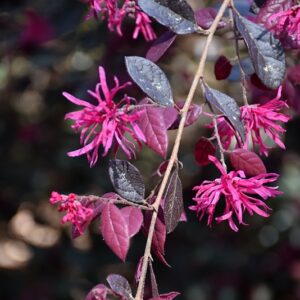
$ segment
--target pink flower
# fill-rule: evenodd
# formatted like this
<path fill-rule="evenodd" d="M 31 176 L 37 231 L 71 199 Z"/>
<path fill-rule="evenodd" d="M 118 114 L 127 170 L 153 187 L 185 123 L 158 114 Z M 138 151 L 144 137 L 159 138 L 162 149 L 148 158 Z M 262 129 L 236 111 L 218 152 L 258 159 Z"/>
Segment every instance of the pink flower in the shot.
<path fill-rule="evenodd" d="M 81 235 L 84 231 L 87 223 L 92 219 L 93 213 L 93 209 L 83 206 L 81 202 L 77 200 L 77 196 L 75 194 L 63 195 L 56 192 L 52 192 L 50 199 L 50 203 L 53 204 L 60 203 L 59 208 L 58 206 L 58 211 L 62 212 L 63 211 L 67 212 L 62 219 L 62 224 L 65 224 L 67 222 L 71 222 L 79 232 Z"/>
<path fill-rule="evenodd" d="M 249 149 L 257 144 L 260 154 L 268 155 L 268 151 L 270 148 L 265 144 L 264 140 L 263 133 L 276 143 L 280 148 L 285 149 L 284 143 L 281 140 L 280 135 L 286 131 L 279 123 L 287 123 L 291 117 L 279 112 L 288 105 L 284 101 L 280 100 L 282 87 L 279 87 L 277 97 L 264 104 L 260 104 L 246 105 L 241 107 L 241 118 L 244 122 L 246 129 L 246 141 L 243 148 Z M 229 148 L 231 144 L 235 139 L 235 132 L 231 126 L 223 116 L 218 119 L 218 128 L 222 143 L 225 149 Z"/>
<path fill-rule="evenodd" d="M 96 86 L 95 91 L 87 91 L 98 101 L 97 106 L 83 100 L 77 98 L 68 93 L 64 92 L 63 95 L 70 101 L 78 105 L 83 106 L 82 110 L 77 111 L 66 114 L 65 119 L 72 119 L 75 123 L 71 126 L 76 132 L 81 131 L 80 136 L 80 141 L 83 147 L 77 150 L 68 153 L 69 156 L 74 157 L 86 154 L 91 167 L 97 162 L 99 149 L 102 146 L 103 152 L 102 156 L 106 155 L 113 145 L 116 152 L 120 146 L 125 153 L 130 158 L 135 155 L 135 144 L 124 135 L 129 134 L 141 147 L 141 142 L 145 142 L 145 137 L 136 122 L 139 117 L 140 112 L 130 109 L 130 103 L 136 100 L 125 95 L 118 104 L 114 103 L 113 99 L 117 93 L 131 83 L 128 82 L 120 86 L 117 77 L 114 78 L 115 83 L 115 87 L 110 90 L 107 85 L 105 72 L 103 68 L 99 66 L 99 73 L 100 81 Z"/>
<path fill-rule="evenodd" d="M 251 216 L 255 213 L 263 217 L 269 217 L 268 211 L 270 208 L 264 203 L 269 197 L 273 197 L 282 194 L 276 187 L 268 187 L 264 185 L 273 182 L 277 180 L 278 175 L 274 173 L 261 174 L 247 179 L 243 171 L 232 171 L 228 173 L 218 160 L 214 156 L 209 156 L 209 158 L 221 172 L 221 177 L 212 181 L 204 181 L 200 186 L 196 186 L 193 190 L 197 191 L 195 198 L 192 199 L 196 201 L 196 205 L 190 207 L 191 210 L 196 211 L 200 218 L 200 221 L 206 213 L 208 217 L 207 223 L 210 227 L 214 219 L 218 222 L 226 221 L 227 220 L 232 230 L 238 231 L 238 228 L 235 223 L 234 218 L 240 224 L 246 225 L 244 224 L 243 217 L 244 212 L 247 211 Z M 225 202 L 225 208 L 222 215 L 214 218 L 216 207 L 220 200 L 222 195 Z"/>
<path fill-rule="evenodd" d="M 292 6 L 296 2 L 290 1 L 285 1 L 281 3 L 277 3 L 273 0 L 269 0 L 261 10 L 258 15 L 258 22 L 265 26 L 269 30 L 274 34 L 276 38 L 280 39 L 284 47 L 289 48 L 300 48 L 300 5 Z"/>
<path fill-rule="evenodd" d="M 108 27 L 110 31 L 116 31 L 122 37 L 122 31 L 121 27 L 124 20 L 127 16 L 131 18 L 135 19 L 135 27 L 133 37 L 135 40 L 141 32 L 147 42 L 155 39 L 156 35 L 152 28 L 151 23 L 152 23 L 148 15 L 142 12 L 136 1 L 132 0 L 128 0 L 122 1 L 122 4 L 118 3 L 121 1 L 113 0 L 88 0 L 90 8 L 90 15 L 94 15 L 96 17 L 100 14 L 102 20 L 107 19 L 108 21 Z"/>

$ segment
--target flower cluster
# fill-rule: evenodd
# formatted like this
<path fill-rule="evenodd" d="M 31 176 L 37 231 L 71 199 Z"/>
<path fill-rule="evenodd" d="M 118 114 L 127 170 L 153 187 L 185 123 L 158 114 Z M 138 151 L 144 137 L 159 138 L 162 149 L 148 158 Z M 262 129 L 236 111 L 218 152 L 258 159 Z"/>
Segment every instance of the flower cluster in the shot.
<path fill-rule="evenodd" d="M 271 209 L 263 202 L 270 197 L 274 197 L 281 194 L 281 192 L 277 190 L 277 187 L 269 187 L 264 185 L 270 183 L 277 181 L 278 175 L 274 173 L 261 174 L 247 179 L 243 171 L 232 171 L 228 173 L 218 160 L 214 156 L 209 156 L 209 158 L 221 172 L 221 177 L 212 181 L 205 181 L 199 186 L 193 187 L 197 194 L 193 200 L 196 201 L 196 205 L 190 207 L 190 209 L 197 212 L 201 220 L 207 213 L 208 217 L 207 225 L 211 226 L 214 216 L 217 204 L 220 202 L 221 196 L 224 196 L 225 204 L 225 209 L 222 215 L 214 218 L 217 222 L 228 221 L 229 224 L 232 230 L 239 231 L 233 219 L 236 218 L 239 224 L 245 225 L 243 219 L 243 215 L 246 210 L 251 216 L 255 213 L 261 216 L 266 217 L 270 216 L 267 211 Z"/>
<path fill-rule="evenodd" d="M 282 88 L 280 86 L 277 96 L 273 99 L 264 104 L 260 104 L 246 105 L 241 107 L 241 118 L 245 124 L 246 132 L 246 140 L 244 148 L 249 149 L 257 144 L 260 154 L 267 156 L 269 148 L 265 143 L 263 133 L 276 143 L 280 148 L 285 149 L 284 143 L 281 140 L 280 135 L 286 131 L 279 123 L 287 123 L 290 119 L 290 117 L 280 112 L 287 105 L 284 101 L 280 100 Z M 218 130 L 224 148 L 228 149 L 235 137 L 235 131 L 223 116 L 218 119 Z"/>
<path fill-rule="evenodd" d="M 91 167 L 97 162 L 99 149 L 102 145 L 103 149 L 102 157 L 106 155 L 113 145 L 116 152 L 120 146 L 125 153 L 130 158 L 135 155 L 135 144 L 124 135 L 127 133 L 140 145 L 146 138 L 136 123 L 139 117 L 140 112 L 132 110 L 130 104 L 136 100 L 125 95 L 117 105 L 113 100 L 116 93 L 125 88 L 130 82 L 120 85 L 118 79 L 114 77 L 115 87 L 110 90 L 107 84 L 105 72 L 103 68 L 99 66 L 99 73 L 100 81 L 96 86 L 95 91 L 87 91 L 98 101 L 97 106 L 85 101 L 77 98 L 68 93 L 64 92 L 63 94 L 67 99 L 73 103 L 85 107 L 81 110 L 66 114 L 65 119 L 69 119 L 75 122 L 72 127 L 76 132 L 81 131 L 80 137 L 80 141 L 83 147 L 77 150 L 68 153 L 69 156 L 74 157 L 86 154 Z"/>
<path fill-rule="evenodd" d="M 148 15 L 142 12 L 135 0 L 129 0 L 121 1 L 123 5 L 120 5 L 118 0 L 88 0 L 90 8 L 90 13 L 96 17 L 100 14 L 102 19 L 107 19 L 108 23 L 108 27 L 110 31 L 116 31 L 122 37 L 122 31 L 121 27 L 125 17 L 129 17 L 135 19 L 135 29 L 133 34 L 133 38 L 136 39 L 141 32 L 147 42 L 155 39 L 156 35 L 151 25 L 151 21 Z"/>
<path fill-rule="evenodd" d="M 80 234 L 82 234 L 84 230 L 86 223 L 92 219 L 93 213 L 93 209 L 83 206 L 81 202 L 77 200 L 77 196 L 72 193 L 68 195 L 63 195 L 56 192 L 52 192 L 50 199 L 50 203 L 54 205 L 55 204 L 60 203 L 59 208 L 58 206 L 58 211 L 62 212 L 63 211 L 67 212 L 62 219 L 62 224 L 65 224 L 66 222 L 70 222 L 73 224 Z"/>
<path fill-rule="evenodd" d="M 276 12 L 269 15 L 265 13 L 266 9 L 268 12 L 268 2 L 265 9 L 263 9 L 258 16 L 258 22 L 262 23 L 264 26 L 274 34 L 276 38 L 280 39 L 284 47 L 289 48 L 300 48 L 300 6 L 296 5 L 292 6 L 295 1 L 286 1 L 284 5 L 281 10 L 277 9 L 281 7 L 279 3 L 276 7 Z"/>

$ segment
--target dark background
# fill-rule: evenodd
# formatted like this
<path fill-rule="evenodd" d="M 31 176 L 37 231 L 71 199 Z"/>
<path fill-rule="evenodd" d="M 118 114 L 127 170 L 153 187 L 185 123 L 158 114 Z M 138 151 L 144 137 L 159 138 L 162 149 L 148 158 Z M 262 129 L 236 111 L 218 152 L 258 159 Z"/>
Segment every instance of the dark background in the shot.
<path fill-rule="evenodd" d="M 85 157 L 73 159 L 67 157 L 66 152 L 79 147 L 78 135 L 73 134 L 68 123 L 63 121 L 65 113 L 75 109 L 62 95 L 62 91 L 67 91 L 81 97 L 86 97 L 86 90 L 93 87 L 97 79 L 97 67 L 102 64 L 110 75 L 117 74 L 122 83 L 128 79 L 125 70 L 124 55 L 144 55 L 149 45 L 141 39 L 132 40 L 132 23 L 125 24 L 123 38 L 108 32 L 105 23 L 93 20 L 85 22 L 86 5 L 75 0 L 48 1 L 44 0 L 12 1 L 2 0 L 0 6 L 0 187 L 0 300 L 81 300 L 96 283 L 104 283 L 107 275 L 111 273 L 120 273 L 132 282 L 136 264 L 144 249 L 145 239 L 141 234 L 134 238 L 126 264 L 122 264 L 110 251 L 98 233 L 96 223 L 83 237 L 72 241 L 70 237 L 70 226 L 61 226 L 59 213 L 47 202 L 52 189 L 62 193 L 100 194 L 112 190 L 107 174 L 107 159 L 101 159 L 94 168 L 90 169 Z M 300 245 L 299 192 L 300 176 L 299 117 L 291 110 L 294 117 L 287 127 L 286 141 L 287 151 L 275 149 L 265 161 L 269 171 L 281 173 L 280 188 L 286 194 L 269 202 L 273 210 L 271 218 L 265 219 L 257 217 L 246 218 L 249 225 L 242 227 L 238 233 L 232 232 L 226 224 L 215 225 L 210 230 L 204 222 L 199 223 L 194 214 L 188 212 L 188 223 L 181 223 L 175 232 L 168 237 L 166 248 L 168 262 L 173 266 L 170 270 L 155 261 L 155 267 L 161 292 L 178 291 L 183 295 L 177 299 L 200 300 L 272 300 L 300 299 Z M 185 99 L 203 44 L 202 37 L 179 37 L 175 45 L 160 63 L 170 79 L 177 100 Z M 186 207 L 192 203 L 192 187 L 206 178 L 213 178 L 218 175 L 213 167 L 200 168 L 195 163 L 193 156 L 193 146 L 200 136 L 210 134 L 202 127 L 206 120 L 203 116 L 200 121 L 186 131 L 180 156 L 185 168 L 181 173 Z M 207 67 L 207 80 L 237 98 L 241 98 L 240 86 L 232 81 L 216 82 L 212 73 L 214 60 L 224 52 L 233 55 L 232 44 L 226 34 L 216 37 L 210 51 Z M 139 153 L 135 163 L 142 172 L 149 188 L 155 182 L 151 175 L 162 160 L 146 148 Z M 141 98 L 143 93 L 133 87 L 129 92 Z M 29 21 L 36 13 L 42 20 Z M 165 30 L 157 25 L 155 29 L 158 34 Z M 198 1 L 190 2 L 197 7 L 204 5 Z M 204 102 L 198 94 L 195 101 Z M 174 137 L 174 132 L 170 132 L 170 142 Z"/>

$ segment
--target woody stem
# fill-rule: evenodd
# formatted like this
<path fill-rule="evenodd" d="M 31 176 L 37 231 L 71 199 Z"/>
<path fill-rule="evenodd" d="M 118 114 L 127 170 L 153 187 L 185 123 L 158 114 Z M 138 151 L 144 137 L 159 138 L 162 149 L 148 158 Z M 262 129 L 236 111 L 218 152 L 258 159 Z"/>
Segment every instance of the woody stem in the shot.
<path fill-rule="evenodd" d="M 165 173 L 155 201 L 153 205 L 154 209 L 150 225 L 145 248 L 142 265 L 141 274 L 135 298 L 135 300 L 143 300 L 143 294 L 146 276 L 148 267 L 149 259 L 151 256 L 151 248 L 154 231 L 157 218 L 158 210 L 161 200 L 166 188 L 173 167 L 176 162 L 178 157 L 178 153 L 181 142 L 184 127 L 187 117 L 188 112 L 199 83 L 200 79 L 203 78 L 204 70 L 209 48 L 216 30 L 221 19 L 227 7 L 231 0 L 224 0 L 211 26 L 208 31 L 209 33 L 206 38 L 205 46 L 204 47 L 201 58 L 190 89 L 184 106 L 182 110 L 182 113 L 180 122 L 175 141 L 166 171 Z"/>

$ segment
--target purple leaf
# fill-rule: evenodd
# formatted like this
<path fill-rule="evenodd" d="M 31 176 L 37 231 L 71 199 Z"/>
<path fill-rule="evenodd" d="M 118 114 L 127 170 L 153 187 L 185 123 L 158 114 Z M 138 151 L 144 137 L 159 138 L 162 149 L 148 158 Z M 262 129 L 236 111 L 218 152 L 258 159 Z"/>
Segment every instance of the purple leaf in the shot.
<path fill-rule="evenodd" d="M 194 156 L 197 163 L 198 164 L 201 166 L 205 166 L 211 163 L 211 162 L 208 158 L 209 155 L 215 155 L 216 149 L 214 145 L 207 139 L 203 137 L 201 137 L 197 142 L 195 145 L 194 152 Z"/>
<path fill-rule="evenodd" d="M 230 153 L 230 160 L 232 165 L 236 171 L 242 170 L 248 176 L 255 176 L 257 175 L 266 173 L 266 169 L 261 159 L 256 153 L 243 149 L 236 149 Z"/>
<path fill-rule="evenodd" d="M 189 108 L 186 120 L 184 127 L 186 127 L 190 126 L 195 123 L 198 119 L 202 112 L 202 106 L 195 104 L 191 104 Z M 178 129 L 180 123 L 181 117 L 179 114 L 176 120 L 169 129 L 171 130 Z M 185 102 L 184 101 L 180 101 L 176 102 L 177 109 L 182 109 L 184 106 Z"/>
<path fill-rule="evenodd" d="M 245 141 L 245 128 L 243 122 L 241 121 L 240 110 L 235 100 L 225 94 L 224 94 L 217 90 L 211 88 L 206 85 L 205 86 L 205 97 L 207 101 L 208 101 L 225 115 L 236 129 L 241 137 L 242 141 Z"/>
<path fill-rule="evenodd" d="M 110 291 L 110 289 L 104 285 L 103 284 L 99 284 L 94 287 L 93 288 L 87 295 L 85 299 L 86 300 L 105 300 L 107 299 L 107 295 Z"/>
<path fill-rule="evenodd" d="M 168 266 L 168 265 L 164 258 L 165 252 L 166 231 L 166 227 L 163 218 L 163 211 L 161 207 L 160 207 L 158 211 L 158 215 L 153 236 L 152 244 L 151 246 L 153 251 L 156 255 L 162 262 Z M 144 225 L 143 230 L 146 237 L 148 235 L 150 223 L 151 223 L 152 213 L 147 211 L 146 213 L 145 211 Z"/>
<path fill-rule="evenodd" d="M 175 229 L 177 225 L 180 220 L 183 210 L 183 204 L 182 185 L 177 170 L 174 170 L 170 177 L 169 181 L 164 197 L 165 201 L 164 202 L 164 218 L 166 226 L 167 233 L 171 233 Z"/>
<path fill-rule="evenodd" d="M 136 207 L 129 206 L 121 209 L 121 212 L 124 218 L 126 223 L 127 223 L 129 236 L 130 238 L 137 234 L 139 231 L 143 223 L 143 215 L 140 209 Z"/>
<path fill-rule="evenodd" d="M 177 36 L 176 34 L 170 31 L 167 31 L 156 40 L 155 41 L 151 46 L 146 55 L 146 57 L 147 59 L 152 61 L 153 62 L 157 62 L 165 53 L 173 43 L 175 40 Z"/>
<path fill-rule="evenodd" d="M 128 282 L 124 277 L 117 274 L 112 274 L 107 277 L 107 281 L 109 284 L 111 288 L 116 294 L 129 300 L 133 298 L 131 288 Z"/>
<path fill-rule="evenodd" d="M 135 281 L 135 283 L 138 283 L 140 279 L 142 270 L 143 260 L 143 255 L 139 260 L 138 264 L 136 268 L 135 277 L 134 275 Z"/>
<path fill-rule="evenodd" d="M 121 212 L 115 205 L 111 204 L 107 204 L 103 209 L 101 217 L 100 230 L 104 239 L 106 243 L 117 256 L 123 261 L 125 261 L 126 257 L 129 247 L 129 242 L 130 238 L 129 236 L 127 224 Z"/>
<path fill-rule="evenodd" d="M 150 16 L 157 20 L 158 22 L 167 27 L 174 32 L 178 34 L 187 34 L 192 33 L 197 31 L 198 29 L 195 19 L 194 13 L 192 9 L 188 3 L 184 0 L 177 1 L 171 0 L 138 0 L 138 3 L 142 10 Z"/>
<path fill-rule="evenodd" d="M 158 288 L 155 274 L 153 268 L 153 266 L 151 260 L 149 262 L 149 267 L 150 277 L 151 287 L 152 297 L 156 297 L 159 296 Z"/>
<path fill-rule="evenodd" d="M 210 7 L 206 8 L 201 8 L 195 11 L 195 18 L 197 23 L 201 28 L 205 29 L 209 29 L 213 22 L 217 14 L 217 11 L 213 8 Z M 225 20 L 221 19 L 218 25 L 217 29 L 219 29 L 224 28 L 227 24 L 227 22 Z"/>
<path fill-rule="evenodd" d="M 163 294 L 162 294 L 157 297 L 155 297 L 148 300 L 172 300 L 176 298 L 176 297 L 180 295 L 180 293 L 176 292 L 169 292 L 171 293 Z"/>
<path fill-rule="evenodd" d="M 149 60 L 142 57 L 134 56 L 129 57 L 125 57 L 126 66 L 129 74 L 135 83 L 153 100 L 159 104 L 163 106 L 173 106 L 174 104 L 172 92 L 170 84 L 164 72 L 154 63 Z"/>
<path fill-rule="evenodd" d="M 229 77 L 230 74 L 232 69 L 232 66 L 228 59 L 224 56 L 222 55 L 216 61 L 214 70 L 215 76 L 217 80 L 223 80 Z"/>
<path fill-rule="evenodd" d="M 144 201 L 145 193 L 145 187 L 143 179 L 138 169 L 127 161 L 120 160 L 116 159 L 117 160 L 110 160 L 109 165 L 109 175 L 112 183 L 115 189 L 119 195 L 130 201 L 137 203 L 141 203 Z"/>
<path fill-rule="evenodd" d="M 167 154 L 168 142 L 167 128 L 174 122 L 177 116 L 177 111 L 173 108 L 168 108 L 166 109 L 162 108 L 146 107 L 140 112 L 140 117 L 138 121 L 138 125 L 146 138 L 146 143 L 152 150 L 156 152 L 160 155 L 165 158 Z"/>
<path fill-rule="evenodd" d="M 268 87 L 272 89 L 278 88 L 281 84 L 285 75 L 286 67 L 284 50 L 279 40 L 274 37 L 273 34 L 260 25 L 256 24 L 237 14 L 234 15 L 234 16 L 237 29 L 243 37 L 248 48 L 250 57 L 253 63 L 256 73 L 262 82 Z"/>

